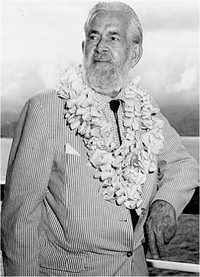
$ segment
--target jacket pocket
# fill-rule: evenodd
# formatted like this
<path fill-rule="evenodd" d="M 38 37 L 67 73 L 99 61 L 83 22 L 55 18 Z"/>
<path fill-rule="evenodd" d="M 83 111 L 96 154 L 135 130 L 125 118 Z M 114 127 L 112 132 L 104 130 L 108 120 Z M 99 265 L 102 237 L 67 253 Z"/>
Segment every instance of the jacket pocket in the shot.
<path fill-rule="evenodd" d="M 49 257 L 48 261 L 44 262 L 44 259 L 40 264 L 40 266 L 41 272 L 46 271 L 64 272 L 79 273 L 84 270 L 86 258 L 87 254 L 79 253 L 67 253 L 66 255 L 62 255 L 62 256 L 51 254 L 51 257 Z"/>

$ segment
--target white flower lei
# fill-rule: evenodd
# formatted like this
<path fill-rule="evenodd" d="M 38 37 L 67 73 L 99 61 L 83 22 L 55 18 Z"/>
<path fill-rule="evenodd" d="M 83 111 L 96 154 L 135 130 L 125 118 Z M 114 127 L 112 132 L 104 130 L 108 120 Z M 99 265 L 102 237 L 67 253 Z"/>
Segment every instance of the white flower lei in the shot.
<path fill-rule="evenodd" d="M 102 185 L 104 199 L 111 202 L 115 202 L 119 205 L 124 204 L 127 209 L 136 209 L 138 215 L 142 213 L 141 205 L 143 201 L 142 196 L 142 188 L 147 178 L 147 174 L 155 171 L 156 167 L 155 162 L 156 156 L 162 148 L 164 139 L 162 132 L 163 122 L 155 116 L 159 110 L 151 105 L 149 94 L 137 84 L 138 78 L 130 79 L 125 89 L 125 112 L 123 122 L 126 134 L 121 146 L 118 149 L 113 140 L 113 134 L 111 130 L 111 123 L 107 121 L 102 111 L 98 109 L 98 103 L 95 99 L 97 94 L 84 83 L 82 76 L 82 69 L 80 65 L 79 67 L 71 67 L 61 72 L 60 83 L 56 89 L 58 96 L 65 100 L 65 118 L 71 129 L 75 129 L 83 138 L 84 143 L 88 150 L 88 158 L 91 165 L 98 170 L 93 178 L 99 178 Z"/>

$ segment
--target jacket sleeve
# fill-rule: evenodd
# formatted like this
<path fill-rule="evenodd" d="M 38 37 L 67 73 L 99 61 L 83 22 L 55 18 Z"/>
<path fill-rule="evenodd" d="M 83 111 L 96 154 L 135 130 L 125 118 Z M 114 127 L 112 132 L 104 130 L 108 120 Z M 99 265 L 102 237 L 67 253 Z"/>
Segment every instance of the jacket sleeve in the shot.
<path fill-rule="evenodd" d="M 194 190 L 199 184 L 198 164 L 194 158 L 190 156 L 186 149 L 181 143 L 181 139 L 177 132 L 172 128 L 166 118 L 160 113 L 159 118 L 163 120 L 164 124 L 163 133 L 165 139 L 163 148 L 159 154 L 158 159 L 158 163 L 162 162 L 164 161 L 166 165 L 163 177 L 160 182 L 158 190 L 153 200 L 153 202 L 156 200 L 164 200 L 170 203 L 175 209 L 177 218 L 179 217 L 183 210 L 190 200 L 194 192 Z"/>
<path fill-rule="evenodd" d="M 51 170 L 52 158 L 52 148 L 48 130 L 47 121 L 43 110 L 38 99 L 34 97 L 26 103 L 19 118 L 16 135 L 13 141 L 9 158 L 7 173 L 6 177 L 5 194 L 2 204 L 2 247 L 4 270 L 5 276 L 38 276 L 39 264 L 39 253 L 38 230 L 40 224 L 41 210 L 41 203 L 45 195 Z"/>

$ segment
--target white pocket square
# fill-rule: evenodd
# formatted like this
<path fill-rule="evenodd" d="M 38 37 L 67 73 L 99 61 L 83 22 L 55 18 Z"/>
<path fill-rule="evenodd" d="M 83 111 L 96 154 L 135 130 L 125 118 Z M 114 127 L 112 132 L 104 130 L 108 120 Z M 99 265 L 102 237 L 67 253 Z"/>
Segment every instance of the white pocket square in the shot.
<path fill-rule="evenodd" d="M 75 155 L 80 156 L 80 155 L 68 142 L 65 146 L 65 153 Z"/>

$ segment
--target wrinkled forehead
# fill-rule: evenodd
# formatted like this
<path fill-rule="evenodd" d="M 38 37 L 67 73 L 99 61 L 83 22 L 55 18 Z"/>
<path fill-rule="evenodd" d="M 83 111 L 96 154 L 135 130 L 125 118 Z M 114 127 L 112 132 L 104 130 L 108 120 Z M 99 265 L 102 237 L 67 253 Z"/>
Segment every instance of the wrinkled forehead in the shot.
<path fill-rule="evenodd" d="M 127 32 L 129 27 L 130 21 L 122 12 L 118 11 L 111 11 L 99 10 L 92 16 L 89 23 L 88 30 L 89 31 L 92 29 L 97 29 L 97 30 L 102 28 L 106 29 L 112 29 L 119 32 L 124 34 L 125 36 Z"/>

